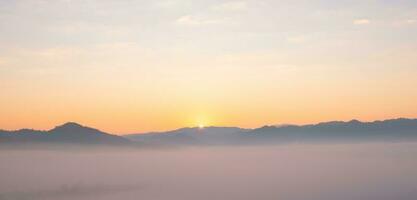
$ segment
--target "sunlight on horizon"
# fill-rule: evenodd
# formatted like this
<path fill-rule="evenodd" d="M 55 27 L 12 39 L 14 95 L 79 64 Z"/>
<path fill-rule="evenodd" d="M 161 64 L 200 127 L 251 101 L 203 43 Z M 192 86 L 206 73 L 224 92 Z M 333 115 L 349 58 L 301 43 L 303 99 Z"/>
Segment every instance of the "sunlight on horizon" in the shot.
<path fill-rule="evenodd" d="M 291 1 L 257 0 L 229 1 L 186 0 L 136 1 L 50 1 L 29 0 L 25 1 L 0 1 L 0 111 L 0 129 L 16 129 L 25 128 L 48 129 L 68 121 L 74 121 L 114 133 L 124 133 L 169 130 L 182 127 L 199 126 L 234 126 L 253 128 L 265 125 L 286 123 L 303 124 L 325 121 L 358 119 L 364 121 L 370 121 L 402 117 L 417 118 L 417 55 L 417 1 Z"/>
<path fill-rule="evenodd" d="M 200 129 L 204 129 L 205 127 L 205 125 L 203 124 L 199 124 L 198 127 Z"/>

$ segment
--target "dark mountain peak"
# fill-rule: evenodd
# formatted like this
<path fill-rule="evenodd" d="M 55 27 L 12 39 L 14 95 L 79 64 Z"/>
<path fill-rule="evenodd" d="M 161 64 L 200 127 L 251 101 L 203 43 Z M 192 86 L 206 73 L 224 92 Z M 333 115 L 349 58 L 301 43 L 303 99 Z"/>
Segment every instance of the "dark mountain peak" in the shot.
<path fill-rule="evenodd" d="M 56 127 L 57 129 L 58 127 L 65 128 L 81 128 L 85 127 L 75 122 L 68 122 L 66 123 L 65 123 Z"/>
<path fill-rule="evenodd" d="M 69 122 L 65 123 L 61 125 L 57 126 L 53 129 L 50 131 L 55 130 L 75 130 L 90 129 L 94 129 L 92 128 L 86 127 L 77 123 L 73 122 Z"/>
<path fill-rule="evenodd" d="M 383 122 L 416 122 L 417 120 L 417 119 L 402 118 L 398 118 L 394 119 L 390 119 L 382 121 Z"/>
<path fill-rule="evenodd" d="M 276 126 L 267 125 L 263 126 L 255 130 L 262 131 L 267 131 L 274 130 L 278 129 Z"/>
<path fill-rule="evenodd" d="M 73 122 L 68 122 L 64 124 L 56 127 L 48 132 L 49 133 L 49 138 L 51 141 L 68 142 L 72 143 L 89 144 L 126 144 L 130 141 L 122 137 L 114 135 L 109 134 L 96 129 L 81 125 L 77 123 Z"/>
<path fill-rule="evenodd" d="M 401 128 L 408 127 L 412 127 L 417 126 L 417 119 L 416 119 L 398 118 L 396 119 L 386 120 L 379 122 L 373 122 L 376 124 L 385 124 L 386 126 L 395 127 L 403 127 Z"/>
<path fill-rule="evenodd" d="M 356 119 L 353 119 L 348 122 L 346 123 L 353 124 L 358 124 L 362 123 L 362 122 Z"/>
<path fill-rule="evenodd" d="M 84 126 L 74 122 L 68 122 L 58 126 L 48 131 L 41 131 L 26 129 L 19 130 L 14 132 L 10 131 L 5 133 L 1 132 L 0 133 L 3 138 L 0 137 L 0 141 L 24 142 L 57 143 L 87 144 L 110 144 L 115 145 L 126 144 L 130 144 L 130 141 L 128 139 L 118 136 L 109 134 L 96 129 Z"/>

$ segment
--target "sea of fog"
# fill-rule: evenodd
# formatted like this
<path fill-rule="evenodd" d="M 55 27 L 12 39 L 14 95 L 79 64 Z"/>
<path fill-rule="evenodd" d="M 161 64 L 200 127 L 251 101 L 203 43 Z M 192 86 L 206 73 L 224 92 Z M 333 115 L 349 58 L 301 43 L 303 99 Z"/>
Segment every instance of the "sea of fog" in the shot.
<path fill-rule="evenodd" d="M 233 146 L 172 148 L 156 149 L 77 149 L 0 150 L 0 200 L 38 200 L 88 200 L 93 199 L 108 200 L 112 199 L 135 200 L 141 199 L 154 200 L 305 200 L 417 200 L 417 143 L 363 143 L 361 144 L 297 144 L 274 146 Z"/>

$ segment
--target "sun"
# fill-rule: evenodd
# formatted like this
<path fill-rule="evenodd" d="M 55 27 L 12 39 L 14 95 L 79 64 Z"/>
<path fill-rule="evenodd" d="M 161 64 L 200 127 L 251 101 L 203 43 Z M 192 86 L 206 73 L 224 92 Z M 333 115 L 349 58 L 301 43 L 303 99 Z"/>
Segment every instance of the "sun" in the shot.
<path fill-rule="evenodd" d="M 204 129 L 205 125 L 203 124 L 199 124 L 198 127 L 200 129 Z"/>

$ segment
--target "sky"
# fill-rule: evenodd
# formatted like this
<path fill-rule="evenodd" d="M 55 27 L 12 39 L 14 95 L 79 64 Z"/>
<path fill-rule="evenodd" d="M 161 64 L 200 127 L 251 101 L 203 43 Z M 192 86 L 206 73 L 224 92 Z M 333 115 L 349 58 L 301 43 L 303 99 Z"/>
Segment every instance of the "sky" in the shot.
<path fill-rule="evenodd" d="M 357 119 L 367 121 L 400 117 L 417 118 L 417 0 L 355 0 L 351 1 L 317 0 L 247 0 L 243 1 L 199 0 L 128 0 L 124 1 L 96 0 L 0 0 L 0 128 L 10 130 L 24 128 L 48 129 L 68 121 L 76 122 L 116 134 L 168 130 L 188 126 L 234 126 L 253 128 L 269 124 L 305 124 L 323 121 Z"/>

